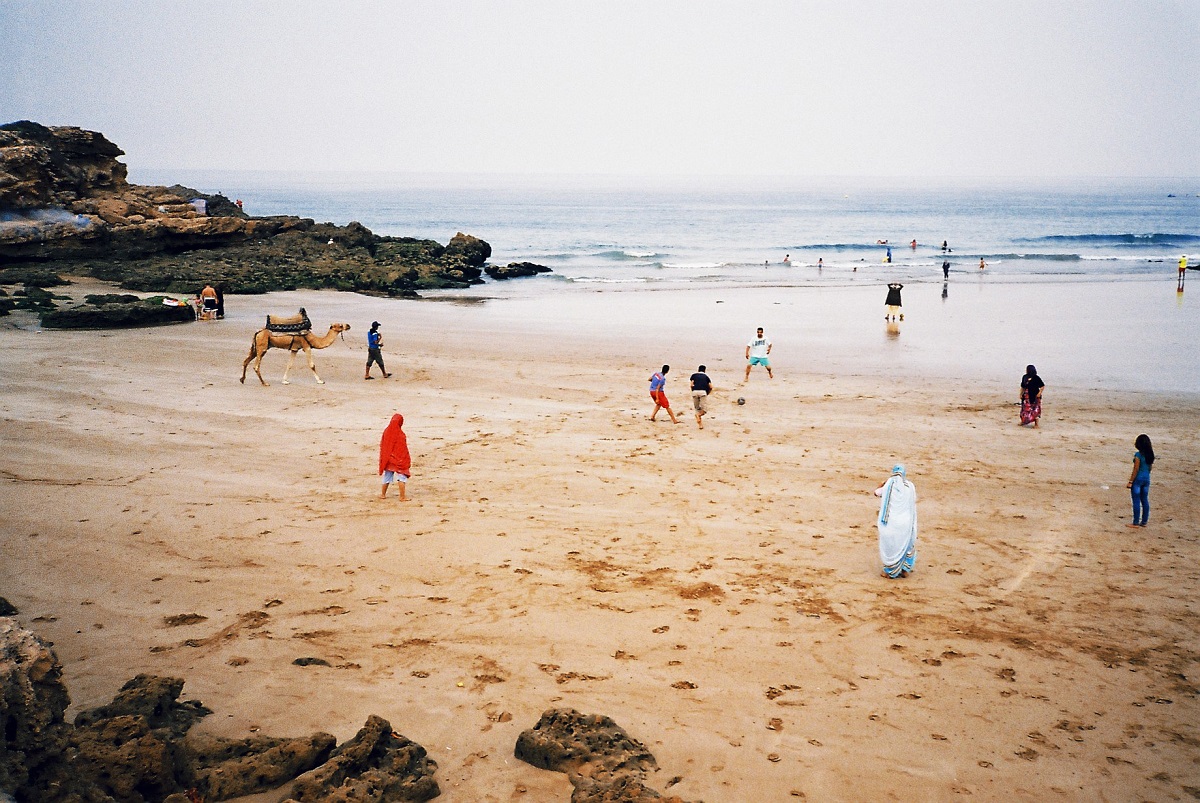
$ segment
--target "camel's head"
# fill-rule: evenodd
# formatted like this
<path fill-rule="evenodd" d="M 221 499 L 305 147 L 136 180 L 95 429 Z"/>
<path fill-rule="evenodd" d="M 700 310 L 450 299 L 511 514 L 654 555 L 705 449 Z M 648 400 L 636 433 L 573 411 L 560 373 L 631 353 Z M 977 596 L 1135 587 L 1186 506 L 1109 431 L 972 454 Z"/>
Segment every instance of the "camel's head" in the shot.
<path fill-rule="evenodd" d="M 351 329 L 350 325 L 346 323 L 334 323 L 330 326 L 332 330 L 338 333 L 342 333 Z"/>

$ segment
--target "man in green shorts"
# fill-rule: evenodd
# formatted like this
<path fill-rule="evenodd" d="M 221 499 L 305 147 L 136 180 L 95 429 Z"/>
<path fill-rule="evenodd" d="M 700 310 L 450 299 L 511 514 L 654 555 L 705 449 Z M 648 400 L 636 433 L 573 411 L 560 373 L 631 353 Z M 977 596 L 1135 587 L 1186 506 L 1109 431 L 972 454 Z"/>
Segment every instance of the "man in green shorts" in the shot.
<path fill-rule="evenodd" d="M 769 378 L 774 379 L 768 356 L 772 347 L 771 341 L 765 337 L 763 327 L 758 327 L 756 336 L 747 344 L 746 351 L 747 364 L 744 381 L 748 381 L 752 367 L 759 364 L 767 369 Z"/>

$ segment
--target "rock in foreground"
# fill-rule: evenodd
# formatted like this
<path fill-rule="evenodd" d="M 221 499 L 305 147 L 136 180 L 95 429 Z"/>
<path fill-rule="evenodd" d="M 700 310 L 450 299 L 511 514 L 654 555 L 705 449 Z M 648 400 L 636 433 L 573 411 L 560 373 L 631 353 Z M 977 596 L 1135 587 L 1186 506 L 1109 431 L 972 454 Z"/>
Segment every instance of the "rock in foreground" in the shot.
<path fill-rule="evenodd" d="M 5 728 L 0 747 L 0 792 L 12 793 L 17 800 L 51 803 L 158 803 L 167 799 L 217 801 L 268 791 L 300 776 L 294 794 L 302 801 L 425 801 L 437 796 L 436 765 L 421 746 L 392 732 L 388 722 L 372 716 L 357 737 L 335 750 L 335 737 L 325 733 L 290 740 L 263 736 L 239 740 L 189 732 L 193 724 L 211 712 L 197 701 L 179 701 L 183 680 L 142 674 L 125 684 L 111 703 L 79 713 L 73 726 L 63 719 L 70 700 L 61 679 L 62 667 L 47 643 L 9 618 L 0 618 L 0 719 Z"/>
<path fill-rule="evenodd" d="M 597 715 L 585 715 L 573 709 L 550 709 L 545 712 L 534 727 L 521 733 L 516 743 L 515 756 L 537 767 L 566 773 L 574 789 L 570 803 L 685 803 L 678 797 L 665 798 L 645 784 L 647 774 L 658 770 L 655 758 L 640 742 L 630 736 L 609 717 Z"/>

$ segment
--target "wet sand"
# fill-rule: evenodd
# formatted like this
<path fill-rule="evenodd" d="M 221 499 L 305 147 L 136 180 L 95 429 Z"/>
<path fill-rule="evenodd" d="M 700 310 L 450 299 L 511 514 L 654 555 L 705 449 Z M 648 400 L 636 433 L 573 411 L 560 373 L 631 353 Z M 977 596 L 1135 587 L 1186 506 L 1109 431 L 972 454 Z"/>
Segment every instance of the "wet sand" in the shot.
<path fill-rule="evenodd" d="M 650 784 L 683 798 L 709 801 L 994 798 L 1185 799 L 1200 787 L 1196 627 L 1200 393 L 1182 366 L 1156 387 L 1123 362 L 1106 371 L 1092 335 L 1080 360 L 1060 338 L 1047 337 L 1051 358 L 1042 428 L 1017 427 L 1016 387 L 1027 349 L 996 365 L 1006 334 L 967 314 L 976 304 L 1010 327 L 1030 310 L 1003 290 L 949 288 L 958 325 L 936 316 L 940 285 L 904 294 L 908 318 L 897 333 L 857 313 L 882 314 L 883 291 L 803 290 L 571 295 L 490 302 L 398 301 L 316 291 L 230 298 L 226 321 L 128 332 L 32 332 L 0 324 L 3 458 L 0 467 L 1 593 L 20 608 L 19 621 L 55 642 L 76 710 L 104 703 L 139 671 L 186 677 L 185 693 L 216 711 L 199 727 L 225 735 L 331 733 L 345 740 L 374 712 L 431 752 L 446 801 L 569 800 L 568 780 L 512 758 L 516 735 L 554 705 L 609 715 L 654 752 L 661 768 Z M 284 356 L 272 351 L 263 363 L 270 388 L 236 380 L 252 334 L 268 312 L 306 307 L 320 332 L 339 319 L 355 328 L 316 358 L 322 386 L 299 364 L 282 386 Z M 879 578 L 872 491 L 900 459 L 918 488 L 922 536 L 916 574 L 900 582 Z M 414 470 L 407 503 L 378 499 L 377 444 L 395 410 L 405 414 Z M 1149 528 L 1126 529 L 1132 438 L 1147 431 L 1157 447 Z M 745 337 L 761 323 L 775 342 L 776 380 L 758 371 L 740 388 Z M 648 422 L 647 377 L 662 361 L 673 364 L 667 387 L 682 423 Z M 690 417 L 685 377 L 704 361 L 717 387 L 703 432 Z M 390 380 L 361 381 L 369 321 L 382 321 Z M 166 618 L 185 614 L 204 619 L 171 627 Z M 310 655 L 331 666 L 293 666 Z M 1112 312 L 1116 334 L 1128 313 Z"/>

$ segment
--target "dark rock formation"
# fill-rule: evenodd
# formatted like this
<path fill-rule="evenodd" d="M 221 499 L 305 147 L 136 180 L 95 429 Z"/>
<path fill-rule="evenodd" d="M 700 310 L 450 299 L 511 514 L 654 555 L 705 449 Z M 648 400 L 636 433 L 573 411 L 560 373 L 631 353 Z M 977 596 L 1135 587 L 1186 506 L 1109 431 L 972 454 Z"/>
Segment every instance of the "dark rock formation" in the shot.
<path fill-rule="evenodd" d="M 140 674 L 123 685 L 116 696 L 109 704 L 81 712 L 74 719 L 77 728 L 96 724 L 106 720 L 124 716 L 135 716 L 143 718 L 150 729 L 166 729 L 172 736 L 181 737 L 198 721 L 213 712 L 197 701 L 178 701 L 184 684 L 182 679 Z"/>
<path fill-rule="evenodd" d="M 110 294 L 105 296 L 88 296 L 88 302 L 80 306 L 43 311 L 41 315 L 41 325 L 46 328 L 67 329 L 106 329 L 140 327 L 156 325 L 193 322 L 196 314 L 190 305 L 180 306 L 164 305 L 162 296 L 155 296 L 143 300 L 135 296 Z"/>
<path fill-rule="evenodd" d="M 337 742 L 330 734 L 318 733 L 306 738 L 282 739 L 264 736 L 238 740 L 222 738 L 204 734 L 190 734 L 182 745 L 183 765 L 189 769 L 184 781 L 186 788 L 195 788 L 204 800 L 217 801 L 260 792 L 274 788 L 325 762 Z"/>
<path fill-rule="evenodd" d="M 357 222 L 342 226 L 289 216 L 249 217 L 224 195 L 210 195 L 182 186 L 163 187 L 129 184 L 125 165 L 116 160 L 123 152 L 99 133 L 72 127 L 48 127 L 26 121 L 0 126 L 0 266 L 28 267 L 51 262 L 58 272 L 82 274 L 117 282 L 127 289 L 192 294 L 206 283 L 223 283 L 228 293 L 250 293 L 281 289 L 328 288 L 407 296 L 422 288 L 467 286 L 478 281 L 491 249 L 485 241 L 459 233 L 445 247 L 433 241 L 378 236 Z"/>
<path fill-rule="evenodd" d="M 551 272 L 551 268 L 528 262 L 511 263 L 506 266 L 487 266 L 484 271 L 494 279 L 500 280 L 537 275 L 541 273 Z"/>
<path fill-rule="evenodd" d="M 433 776 L 437 768 L 436 762 L 428 757 L 422 746 L 394 732 L 386 720 L 372 714 L 355 737 L 337 748 L 326 763 L 298 778 L 293 787 L 291 800 L 300 803 L 326 803 L 424 801 L 430 800 L 440 795 L 440 788 Z"/>
<path fill-rule="evenodd" d="M 126 683 L 111 703 L 79 713 L 73 727 L 63 719 L 70 700 L 61 679 L 61 665 L 46 643 L 8 618 L 0 618 L 0 722 L 5 726 L 0 744 L 0 792 L 12 793 L 17 800 L 74 803 L 153 803 L 199 799 L 213 802 L 268 791 L 306 772 L 297 788 L 305 801 L 425 801 L 437 796 L 436 763 L 426 758 L 423 747 L 395 734 L 386 721 L 373 716 L 358 736 L 334 752 L 335 738 L 325 732 L 291 740 L 263 736 L 240 740 L 188 732 L 194 723 L 211 712 L 197 701 L 179 701 L 183 680 L 141 675 Z"/>
<path fill-rule="evenodd" d="M 685 803 L 678 797 L 665 798 L 644 784 L 647 774 L 658 770 L 655 757 L 607 716 L 585 715 L 572 709 L 550 709 L 545 712 L 534 727 L 521 733 L 516 743 L 515 756 L 537 767 L 566 773 L 574 789 L 570 803 Z"/>
<path fill-rule="evenodd" d="M 6 598 L 0 597 L 0 617 L 9 617 L 17 615 L 19 613 L 18 609 L 9 602 Z"/>
<path fill-rule="evenodd" d="M 31 788 L 32 780 L 40 777 L 59 762 L 66 748 L 71 728 L 64 720 L 64 713 L 69 704 L 69 697 L 61 676 L 62 668 L 48 644 L 34 634 L 19 627 L 13 619 L 0 619 L 0 722 L 4 723 L 3 740 L 0 744 L 0 789 L 14 793 Z"/>

